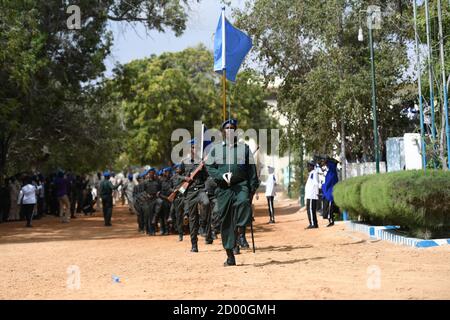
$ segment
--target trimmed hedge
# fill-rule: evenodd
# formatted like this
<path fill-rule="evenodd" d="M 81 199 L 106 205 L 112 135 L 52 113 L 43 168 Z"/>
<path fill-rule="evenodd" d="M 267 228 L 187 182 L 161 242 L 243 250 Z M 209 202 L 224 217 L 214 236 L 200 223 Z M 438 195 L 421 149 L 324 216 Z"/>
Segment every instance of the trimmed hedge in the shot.
<path fill-rule="evenodd" d="M 392 224 L 399 225 L 410 231 L 416 236 L 428 238 L 450 233 L 450 171 L 427 170 L 427 172 L 419 171 L 405 171 L 352 178 L 338 183 L 335 187 L 333 194 L 337 205 L 342 209 L 347 210 L 352 217 L 360 216 L 363 221 L 372 222 L 376 221 L 385 224 Z"/>
<path fill-rule="evenodd" d="M 339 208 L 347 210 L 351 218 L 357 218 L 359 215 L 365 218 L 369 218 L 362 205 L 361 200 L 361 185 L 371 176 L 361 176 L 342 181 L 335 185 L 333 189 L 333 194 L 335 201 Z"/>

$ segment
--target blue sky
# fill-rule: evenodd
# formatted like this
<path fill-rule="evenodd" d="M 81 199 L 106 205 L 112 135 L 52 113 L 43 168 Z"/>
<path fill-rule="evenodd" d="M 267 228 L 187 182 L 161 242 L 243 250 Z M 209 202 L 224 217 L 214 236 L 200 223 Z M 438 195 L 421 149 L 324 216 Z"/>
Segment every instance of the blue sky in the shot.
<path fill-rule="evenodd" d="M 111 75 L 111 70 L 117 62 L 122 63 L 126 63 L 133 60 L 150 56 L 152 54 L 160 54 L 167 51 L 174 52 L 202 43 L 209 49 L 213 50 L 213 36 L 220 16 L 222 4 L 220 0 L 202 0 L 198 3 L 192 1 L 186 30 L 182 36 L 176 37 L 173 32 L 160 33 L 153 31 L 147 34 L 143 25 L 137 25 L 133 28 L 129 24 L 112 22 L 108 25 L 114 36 L 114 43 L 111 54 L 106 58 L 107 76 Z M 243 8 L 246 0 L 231 0 L 231 7 L 227 7 L 227 16 L 232 22 L 231 15 L 231 9 L 236 7 Z"/>

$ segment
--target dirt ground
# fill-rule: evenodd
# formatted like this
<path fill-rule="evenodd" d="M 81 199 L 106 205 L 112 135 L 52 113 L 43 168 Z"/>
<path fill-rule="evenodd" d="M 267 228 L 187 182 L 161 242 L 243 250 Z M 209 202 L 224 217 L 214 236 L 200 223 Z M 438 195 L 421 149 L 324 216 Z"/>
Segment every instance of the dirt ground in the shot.
<path fill-rule="evenodd" d="M 17 222 L 0 224 L 0 299 L 450 299 L 450 246 L 422 249 L 399 246 L 382 241 L 371 241 L 364 234 L 347 231 L 342 223 L 326 229 L 326 221 L 319 217 L 320 229 L 304 230 L 307 225 L 307 217 L 304 210 L 300 210 L 296 202 L 278 197 L 275 202 L 277 224 L 268 225 L 267 207 L 262 193 L 260 200 L 256 202 L 255 241 L 257 250 L 255 254 L 248 250 L 237 256 L 237 267 L 223 267 L 225 255 L 219 239 L 211 245 L 206 245 L 201 237 L 199 241 L 199 253 L 191 253 L 188 237 L 180 244 L 176 235 L 148 237 L 137 232 L 136 217 L 129 214 L 125 207 L 114 207 L 112 228 L 104 228 L 100 212 L 93 217 L 80 217 L 69 224 L 61 224 L 56 217 L 48 217 L 34 222 L 34 228 L 26 229 L 23 222 Z M 119 277 L 119 282 L 113 281 L 112 275 Z"/>

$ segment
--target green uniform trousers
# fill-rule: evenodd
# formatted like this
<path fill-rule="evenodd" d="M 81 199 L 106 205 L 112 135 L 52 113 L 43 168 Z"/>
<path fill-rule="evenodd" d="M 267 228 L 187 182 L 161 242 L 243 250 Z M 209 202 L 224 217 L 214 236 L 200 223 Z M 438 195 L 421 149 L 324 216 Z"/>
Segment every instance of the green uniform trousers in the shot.
<path fill-rule="evenodd" d="M 184 212 L 189 215 L 189 226 L 191 242 L 192 244 L 197 243 L 198 239 L 199 223 L 200 218 L 199 207 L 200 204 L 204 213 L 209 214 L 210 206 L 209 199 L 204 189 L 200 189 L 194 190 L 188 189 L 188 190 L 185 196 L 185 208 Z"/>
<path fill-rule="evenodd" d="M 252 216 L 250 200 L 250 192 L 246 180 L 226 188 L 218 187 L 216 191 L 217 203 L 217 211 L 220 217 L 221 223 L 221 236 L 223 247 L 226 249 L 233 249 L 235 246 L 237 237 L 236 232 L 238 227 L 243 227 L 251 223 Z"/>

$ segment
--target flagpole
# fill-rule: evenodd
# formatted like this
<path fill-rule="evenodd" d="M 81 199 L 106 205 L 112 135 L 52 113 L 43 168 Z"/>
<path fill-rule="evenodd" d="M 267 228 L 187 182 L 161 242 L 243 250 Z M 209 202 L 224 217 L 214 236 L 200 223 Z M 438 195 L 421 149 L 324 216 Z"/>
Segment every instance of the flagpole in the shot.
<path fill-rule="evenodd" d="M 223 92 L 223 121 L 227 120 L 226 119 L 226 43 L 225 22 L 225 7 L 222 7 L 222 72 Z"/>
<path fill-rule="evenodd" d="M 426 171 L 426 148 L 425 141 L 424 124 L 423 101 L 421 83 L 421 64 L 420 55 L 419 40 L 417 28 L 417 7 L 416 0 L 413 0 L 414 27 L 416 52 L 416 63 L 418 82 L 419 107 L 420 111 L 420 126 L 421 142 L 422 164 L 423 170 Z"/>
<path fill-rule="evenodd" d="M 224 68 L 222 76 L 223 88 L 223 121 L 227 120 L 226 119 L 226 71 Z"/>
<path fill-rule="evenodd" d="M 438 11 L 438 16 L 439 36 L 440 58 L 441 62 L 442 84 L 443 95 L 443 99 L 444 99 L 443 103 L 445 118 L 445 125 L 447 145 L 447 169 L 450 169 L 450 125 L 448 115 L 449 117 L 448 110 L 448 95 L 446 81 L 445 67 L 444 48 L 443 42 L 444 42 L 443 34 L 441 1 L 439 0 L 437 1 Z"/>
<path fill-rule="evenodd" d="M 433 149 L 436 153 L 436 146 L 437 148 L 436 139 L 435 113 L 434 98 L 434 88 L 433 71 L 433 67 L 431 37 L 430 19 L 429 8 L 429 0 L 425 0 L 426 27 L 427 40 L 428 54 L 428 70 L 429 80 L 430 96 L 431 126 L 431 130 Z M 433 154 L 433 163 L 434 169 L 436 169 L 436 165 L 435 152 Z"/>

